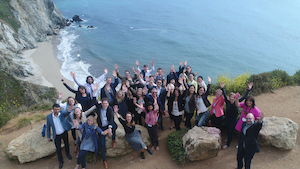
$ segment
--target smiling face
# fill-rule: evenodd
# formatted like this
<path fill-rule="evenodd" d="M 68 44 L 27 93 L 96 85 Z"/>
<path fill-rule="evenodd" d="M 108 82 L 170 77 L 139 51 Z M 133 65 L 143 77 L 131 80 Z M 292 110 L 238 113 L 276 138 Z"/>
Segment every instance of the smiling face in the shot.
<path fill-rule="evenodd" d="M 93 125 L 94 123 L 94 119 L 93 118 L 89 118 L 91 119 L 87 119 L 89 120 L 87 121 L 89 126 Z"/>
<path fill-rule="evenodd" d="M 188 66 L 187 65 L 186 70 L 189 74 L 191 72 L 191 68 L 192 67 Z"/>
<path fill-rule="evenodd" d="M 109 85 L 110 85 L 112 81 L 111 77 L 107 77 L 106 80 L 106 84 Z"/>
<path fill-rule="evenodd" d="M 79 92 L 82 94 L 86 93 L 85 89 L 81 88 L 79 88 Z"/>
<path fill-rule="evenodd" d="M 127 123 L 130 123 L 132 119 L 132 115 L 129 113 L 126 114 L 126 119 Z"/>
<path fill-rule="evenodd" d="M 147 107 L 149 111 L 152 111 L 153 109 L 153 105 L 150 105 Z"/>
<path fill-rule="evenodd" d="M 202 87 L 201 86 L 198 90 L 198 94 L 201 96 L 202 96 L 204 92 L 204 88 Z"/>
<path fill-rule="evenodd" d="M 217 89 L 216 94 L 217 99 L 218 98 L 222 95 L 222 91 L 219 89 Z"/>
<path fill-rule="evenodd" d="M 175 90 L 174 93 L 177 98 L 179 95 L 179 91 L 177 90 Z"/>
<path fill-rule="evenodd" d="M 93 83 L 93 79 L 90 77 L 88 77 L 87 81 L 90 85 L 91 84 Z"/>
<path fill-rule="evenodd" d="M 151 92 L 154 99 L 155 98 L 157 97 L 157 91 L 154 87 Z"/>
<path fill-rule="evenodd" d="M 125 72 L 125 76 L 127 79 L 130 78 L 130 73 L 131 72 L 127 71 Z"/>
<path fill-rule="evenodd" d="M 56 116 L 60 111 L 60 107 L 53 107 L 53 111 Z"/>
<path fill-rule="evenodd" d="M 194 75 L 193 74 L 189 74 L 189 80 L 192 81 L 193 81 L 194 77 Z"/>
<path fill-rule="evenodd" d="M 68 104 L 70 105 L 74 105 L 75 104 L 75 100 L 72 98 L 68 98 Z"/>
<path fill-rule="evenodd" d="M 198 82 L 201 83 L 203 81 L 201 77 L 199 76 L 197 79 Z"/>
<path fill-rule="evenodd" d="M 252 107 L 253 103 L 253 102 L 249 97 L 246 101 L 246 105 L 250 108 Z"/>
<path fill-rule="evenodd" d="M 193 94 L 195 92 L 195 88 L 192 84 L 192 86 L 190 86 L 189 91 L 190 94 Z"/>
<path fill-rule="evenodd" d="M 117 93 L 117 97 L 120 98 L 124 97 L 123 96 L 123 91 L 119 90 Z"/>
<path fill-rule="evenodd" d="M 252 113 L 248 113 L 246 117 L 246 122 L 249 126 L 250 125 L 254 123 L 254 117 Z"/>
<path fill-rule="evenodd" d="M 232 105 L 235 101 L 235 99 L 234 95 L 229 95 L 229 100 Z"/>
<path fill-rule="evenodd" d="M 80 118 L 81 114 L 81 110 L 78 106 L 74 111 L 74 113 L 76 117 L 76 118 Z"/>
<path fill-rule="evenodd" d="M 107 100 L 103 100 L 101 105 L 102 105 L 103 110 L 104 109 L 107 109 L 109 105 L 108 101 Z"/>

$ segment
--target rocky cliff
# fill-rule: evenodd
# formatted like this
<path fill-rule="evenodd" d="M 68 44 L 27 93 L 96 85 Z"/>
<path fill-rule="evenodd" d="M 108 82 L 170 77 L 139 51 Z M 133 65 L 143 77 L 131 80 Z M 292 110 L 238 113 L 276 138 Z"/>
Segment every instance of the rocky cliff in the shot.
<path fill-rule="evenodd" d="M 9 107 L 15 108 L 13 101 L 15 101 L 14 92 L 17 92 L 18 97 L 17 102 L 22 103 L 27 106 L 37 103 L 42 99 L 53 100 L 55 95 L 57 95 L 57 90 L 54 88 L 50 88 L 42 86 L 30 84 L 30 83 L 22 81 L 22 78 L 32 75 L 32 74 L 28 68 L 27 61 L 19 55 L 23 50 L 28 49 L 36 48 L 38 43 L 46 40 L 47 35 L 56 35 L 60 29 L 65 26 L 66 22 L 62 15 L 57 9 L 52 1 L 48 0 L 0 0 L 0 76 L 2 77 L 0 87 L 0 93 L 2 93 L 0 100 L 6 102 L 5 106 L 0 102 L 0 107 Z M 3 113 L 3 108 L 0 110 L 0 114 Z M 7 99 L 12 98 L 14 99 Z"/>

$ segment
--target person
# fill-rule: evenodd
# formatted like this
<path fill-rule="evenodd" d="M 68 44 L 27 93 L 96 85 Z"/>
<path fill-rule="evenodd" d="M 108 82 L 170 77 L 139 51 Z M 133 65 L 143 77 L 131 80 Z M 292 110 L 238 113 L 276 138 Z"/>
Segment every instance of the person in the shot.
<path fill-rule="evenodd" d="M 130 112 L 127 112 L 125 120 L 122 119 L 118 112 L 118 107 L 116 106 L 114 106 L 114 112 L 118 119 L 122 125 L 125 131 L 125 138 L 134 151 L 141 151 L 141 158 L 144 159 L 145 159 L 144 150 L 147 150 L 150 155 L 154 154 L 153 153 L 150 149 L 148 149 L 144 142 L 142 140 L 141 135 L 139 131 L 135 129 L 135 123 Z"/>
<path fill-rule="evenodd" d="M 139 63 L 137 59 L 136 61 L 136 63 L 137 69 L 138 71 L 141 72 L 142 76 L 143 75 L 144 80 L 151 75 L 151 73 L 155 70 L 154 65 L 154 61 L 152 58 L 151 63 L 152 67 L 149 71 L 148 66 L 147 64 L 144 65 L 144 69 L 141 71 L 139 67 Z"/>
<path fill-rule="evenodd" d="M 175 129 L 178 130 L 180 130 L 180 124 L 182 120 L 182 116 L 184 108 L 184 96 L 181 92 L 178 87 L 174 89 L 174 91 L 173 92 L 172 85 L 169 85 L 168 94 L 167 92 L 168 104 L 168 109 L 170 116 L 171 120 L 173 120 L 175 125 Z M 172 126 L 169 128 L 171 129 L 174 127 Z"/>
<path fill-rule="evenodd" d="M 194 73 L 190 73 L 188 76 L 187 83 L 189 86 L 192 85 L 195 87 L 195 92 L 197 92 L 197 90 L 198 86 L 196 81 L 194 79 L 195 76 Z"/>
<path fill-rule="evenodd" d="M 134 97 L 133 99 L 133 103 L 137 103 L 139 105 L 143 105 L 145 104 L 143 92 L 143 88 L 138 88 L 136 93 L 135 95 L 133 91 L 132 93 Z M 142 124 L 142 120 L 141 118 L 143 113 L 141 108 L 140 108 L 136 106 L 135 105 L 134 118 L 136 124 L 140 124 L 140 125 Z M 130 90 L 132 91 L 131 87 Z"/>
<path fill-rule="evenodd" d="M 157 95 L 160 101 L 162 106 L 163 106 L 163 110 L 165 109 L 165 105 L 166 95 L 167 91 L 166 90 L 162 85 L 163 83 L 163 79 L 159 79 L 161 78 L 157 79 L 156 84 Z M 163 129 L 163 122 L 162 115 L 162 111 L 159 111 L 159 118 L 158 120 L 159 124 L 159 128 L 163 130 L 162 127 Z"/>
<path fill-rule="evenodd" d="M 185 126 L 190 129 L 191 129 L 191 120 L 193 116 L 195 110 L 198 110 L 197 100 L 196 98 L 195 87 L 194 85 L 190 85 L 188 88 L 186 84 L 187 91 L 186 89 L 185 92 L 185 100 L 184 115 L 186 119 L 185 122 Z"/>
<path fill-rule="evenodd" d="M 76 127 L 75 123 L 77 122 L 79 125 L 84 123 L 86 121 L 86 117 L 84 116 L 83 118 L 83 114 L 82 111 L 79 107 L 75 108 L 74 113 L 75 114 L 73 124 L 74 122 L 75 129 Z M 74 153 L 77 153 L 76 158 L 78 158 L 79 153 L 78 149 L 79 151 L 80 144 L 82 140 L 81 141 L 83 130 L 82 128 L 81 130 L 77 130 L 78 136 L 76 143 L 76 147 L 75 148 Z"/>
<path fill-rule="evenodd" d="M 154 77 L 155 80 L 155 84 L 158 79 L 162 79 L 162 81 L 165 81 L 164 72 L 165 71 L 161 68 L 159 68 L 158 67 L 157 72 L 155 75 L 155 79 Z"/>
<path fill-rule="evenodd" d="M 123 90 L 119 90 L 116 95 L 114 106 L 117 105 L 120 111 L 120 115 L 124 118 L 126 118 L 126 115 L 128 111 L 127 101 L 128 99 L 127 94 L 122 91 Z"/>
<path fill-rule="evenodd" d="M 63 95 L 62 93 L 59 93 L 59 97 L 57 101 L 57 104 L 59 104 L 61 108 L 65 110 L 69 108 L 68 107 L 72 106 L 73 107 L 70 114 L 65 118 L 68 120 L 72 127 L 71 126 L 71 131 L 73 139 L 76 145 L 76 132 L 75 127 L 73 123 L 74 116 L 74 112 L 75 108 L 79 107 L 81 110 L 82 108 L 81 104 L 76 101 L 78 100 L 74 100 L 76 99 L 70 96 L 67 98 L 67 102 L 63 103 L 61 103 L 61 102 Z"/>
<path fill-rule="evenodd" d="M 217 89 L 216 92 L 215 97 L 213 99 L 213 103 L 210 112 L 211 118 L 213 125 L 220 129 L 224 113 L 223 111 L 224 103 L 225 103 L 224 98 L 222 94 L 222 93 L 221 89 Z"/>
<path fill-rule="evenodd" d="M 89 93 L 92 100 L 93 98 L 93 93 L 94 85 L 97 84 L 99 85 L 105 78 L 105 77 L 107 73 L 108 72 L 106 68 L 104 70 L 104 74 L 103 74 L 98 78 L 96 82 L 94 82 L 94 80 L 92 76 L 88 76 L 86 79 L 86 83 L 85 84 L 79 83 L 75 76 L 75 73 L 71 71 L 70 74 L 73 78 L 74 82 L 79 86 L 84 86 L 86 89 L 86 93 Z"/>
<path fill-rule="evenodd" d="M 208 108 L 211 104 L 207 98 L 210 92 L 211 79 L 208 75 L 208 86 L 207 90 L 202 86 L 201 85 L 198 89 L 197 96 L 197 104 L 199 109 L 197 111 L 197 119 L 198 123 L 196 123 L 198 127 L 202 127 L 202 126 L 207 118 L 209 114 Z"/>
<path fill-rule="evenodd" d="M 115 133 L 118 126 L 117 125 L 114 120 L 114 115 L 113 110 L 111 106 L 109 106 L 109 103 L 108 98 L 103 98 L 101 102 L 97 102 L 96 97 L 94 97 L 95 105 L 85 112 L 86 116 L 94 115 L 97 114 L 97 123 L 100 128 L 104 131 L 108 129 L 108 134 L 111 138 L 112 136 L 112 147 L 115 148 L 116 148 L 116 146 Z M 103 164 L 104 168 L 107 168 L 108 166 L 107 162 L 106 161 L 106 154 L 105 156 L 106 150 L 106 135 L 98 135 L 100 142 L 100 147 Z M 96 92 L 99 86 L 100 85 L 95 85 L 94 88 L 94 96 L 96 96 Z M 96 110 L 96 113 L 93 111 Z"/>
<path fill-rule="evenodd" d="M 145 109 L 142 105 L 138 105 L 136 102 L 135 105 L 143 110 L 144 113 L 145 111 L 145 121 L 149 136 L 150 136 L 151 143 L 152 145 L 151 150 L 153 151 L 156 145 L 156 149 L 157 151 L 159 150 L 158 135 L 158 128 L 157 124 L 158 116 L 157 116 L 159 108 L 158 104 L 155 104 L 154 106 L 153 102 L 146 102 L 145 107 L 146 107 Z"/>
<path fill-rule="evenodd" d="M 106 79 L 106 83 L 101 89 L 101 99 L 106 98 L 110 99 L 109 100 L 109 105 L 112 106 L 113 106 L 115 97 L 116 95 L 116 88 L 119 83 L 117 76 L 116 71 L 113 71 L 112 75 L 114 76 L 115 80 L 114 84 L 113 82 L 112 84 L 112 79 L 111 77 L 107 77 Z"/>
<path fill-rule="evenodd" d="M 238 169 L 242 169 L 243 167 L 243 160 L 244 158 L 245 165 L 245 169 L 250 169 L 251 161 L 256 153 L 260 152 L 259 146 L 257 141 L 257 137 L 262 127 L 263 123 L 264 114 L 265 113 L 261 112 L 258 122 L 254 122 L 254 116 L 251 112 L 246 115 L 246 122 L 243 122 L 238 142 L 237 162 L 238 168 Z"/>
<path fill-rule="evenodd" d="M 122 83 L 126 83 L 126 81 L 129 81 L 131 85 L 137 78 L 138 78 L 134 68 L 132 66 L 132 71 L 134 72 L 134 76 L 132 78 L 129 71 L 127 69 L 125 72 L 125 77 L 121 76 L 118 70 L 118 68 L 119 68 L 117 64 L 115 64 L 115 70 L 117 74 L 118 78 L 120 78 L 122 82 Z"/>
<path fill-rule="evenodd" d="M 239 93 L 237 93 L 235 97 L 236 97 L 235 104 L 238 108 L 242 108 L 243 109 L 240 117 L 239 120 L 236 125 L 235 128 L 237 131 L 241 132 L 242 123 L 246 121 L 246 116 L 248 113 L 252 113 L 254 116 L 255 120 L 258 120 L 259 115 L 260 117 L 260 112 L 261 112 L 255 105 L 255 100 L 253 96 L 247 96 L 244 103 L 240 103 L 238 99 L 239 95 Z"/>
<path fill-rule="evenodd" d="M 109 129 L 108 129 L 104 131 L 98 126 L 95 126 L 94 122 L 94 118 L 93 116 L 89 116 L 88 118 L 87 116 L 87 122 L 79 125 L 80 124 L 76 121 L 74 121 L 77 130 L 82 130 L 83 128 L 82 140 L 80 148 L 80 152 L 79 155 L 77 159 L 77 164 L 75 168 L 73 169 L 78 169 L 81 163 L 83 169 L 86 167 L 86 162 L 85 158 L 87 153 L 90 152 L 95 152 L 95 155 L 97 155 L 98 151 L 98 144 L 96 131 L 98 134 L 105 135 L 109 132 Z"/>
<path fill-rule="evenodd" d="M 231 92 L 229 95 L 229 100 L 228 100 L 226 95 L 225 88 L 224 90 L 225 85 L 222 81 L 220 84 L 221 89 L 223 93 L 226 105 L 225 116 L 225 124 L 227 132 L 228 138 L 227 136 L 227 140 L 225 140 L 226 144 L 221 148 L 225 149 L 229 147 L 234 133 L 234 128 L 237 122 L 238 112 L 238 108 L 235 104 L 235 93 Z M 248 88 L 246 92 L 243 97 L 239 99 L 239 102 L 243 101 L 246 97 L 250 91 L 253 85 L 252 81 L 248 86 Z"/>
<path fill-rule="evenodd" d="M 70 114 L 72 109 L 74 105 L 70 105 L 67 109 L 68 110 L 60 110 L 60 105 L 55 103 L 52 108 L 52 113 L 48 114 L 46 120 L 47 118 L 47 124 L 46 122 L 47 128 L 47 138 L 49 142 L 51 141 L 50 136 L 51 138 L 50 126 L 52 130 L 52 134 L 59 162 L 59 169 L 63 168 L 63 159 L 61 149 L 61 139 L 63 139 L 65 147 L 65 150 L 67 158 L 71 160 L 72 158 L 69 151 L 68 132 L 71 128 L 71 124 L 66 120 L 66 117 Z"/>
<path fill-rule="evenodd" d="M 67 89 L 73 93 L 75 93 L 75 100 L 79 102 L 77 103 L 80 103 L 82 107 L 82 110 L 85 111 L 89 109 L 92 105 L 92 100 L 89 93 L 86 93 L 86 88 L 83 86 L 79 86 L 77 91 L 76 91 L 70 87 L 65 83 L 64 79 L 63 78 L 62 81 L 64 85 Z"/>
<path fill-rule="evenodd" d="M 179 70 L 180 71 L 176 72 L 175 71 L 174 65 L 171 66 L 170 72 L 167 76 L 167 83 L 169 84 L 173 78 L 175 81 L 175 83 L 178 83 L 178 79 L 180 74 L 183 73 L 183 69 L 184 70 L 187 63 L 187 61 L 184 62 L 184 66 L 182 66 L 182 61 L 180 61 Z"/>
<path fill-rule="evenodd" d="M 202 76 L 198 76 L 197 81 L 198 88 L 199 87 L 204 87 L 205 90 L 203 91 L 207 91 L 207 86 L 203 80 L 203 77 Z"/>

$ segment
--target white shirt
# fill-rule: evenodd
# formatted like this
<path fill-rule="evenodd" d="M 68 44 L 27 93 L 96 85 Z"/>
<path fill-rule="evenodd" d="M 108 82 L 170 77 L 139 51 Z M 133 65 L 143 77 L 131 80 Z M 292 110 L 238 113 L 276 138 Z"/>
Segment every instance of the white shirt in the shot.
<path fill-rule="evenodd" d="M 52 116 L 55 129 L 56 133 L 56 135 L 60 135 L 65 131 L 64 127 L 63 127 L 59 117 L 61 114 L 60 112 L 57 117 L 53 114 L 55 113 L 52 113 Z"/>
<path fill-rule="evenodd" d="M 204 103 L 203 99 L 204 98 L 200 97 L 201 98 L 197 97 L 197 102 L 198 106 L 201 111 L 201 113 L 206 112 L 208 110 Z"/>
<path fill-rule="evenodd" d="M 178 116 L 182 115 L 182 111 L 179 111 L 178 106 L 178 101 L 173 101 L 173 109 L 172 113 L 174 116 Z"/>
<path fill-rule="evenodd" d="M 154 64 L 150 70 L 148 69 L 146 73 L 145 71 L 145 76 L 144 79 L 147 75 L 149 77 L 154 70 L 155 70 L 154 66 Z M 137 69 L 138 70 L 141 72 L 140 68 L 138 66 Z"/>

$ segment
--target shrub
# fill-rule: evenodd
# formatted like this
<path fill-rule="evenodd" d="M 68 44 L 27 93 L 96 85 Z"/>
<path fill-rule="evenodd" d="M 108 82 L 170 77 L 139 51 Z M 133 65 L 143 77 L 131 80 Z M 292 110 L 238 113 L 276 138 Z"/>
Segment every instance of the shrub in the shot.
<path fill-rule="evenodd" d="M 258 95 L 264 92 L 268 92 L 271 88 L 271 86 L 269 82 L 268 78 L 270 75 L 270 74 L 268 71 L 267 73 L 255 74 L 250 76 L 248 80 L 248 83 L 253 82 L 253 87 L 251 91 L 251 94 L 254 95 Z"/>
<path fill-rule="evenodd" d="M 187 155 L 184 148 L 183 149 L 183 144 L 182 137 L 187 133 L 188 129 L 184 128 L 180 129 L 182 130 L 176 131 L 175 131 L 169 134 L 167 138 L 167 144 L 168 150 L 169 150 L 174 161 L 182 165 L 184 165 L 187 159 Z"/>
<path fill-rule="evenodd" d="M 287 72 L 282 70 L 277 69 L 270 72 L 269 80 L 271 84 L 272 89 L 276 89 L 281 87 L 289 85 L 293 85 L 294 83 L 293 78 L 290 76 L 289 76 Z"/>
<path fill-rule="evenodd" d="M 26 125 L 37 122 L 37 121 L 46 120 L 46 116 L 42 114 L 36 114 L 30 117 L 25 117 L 18 119 L 18 128 L 20 128 Z"/>
<path fill-rule="evenodd" d="M 300 85 L 300 70 L 296 71 L 292 78 L 293 78 L 294 83 L 298 85 Z"/>

